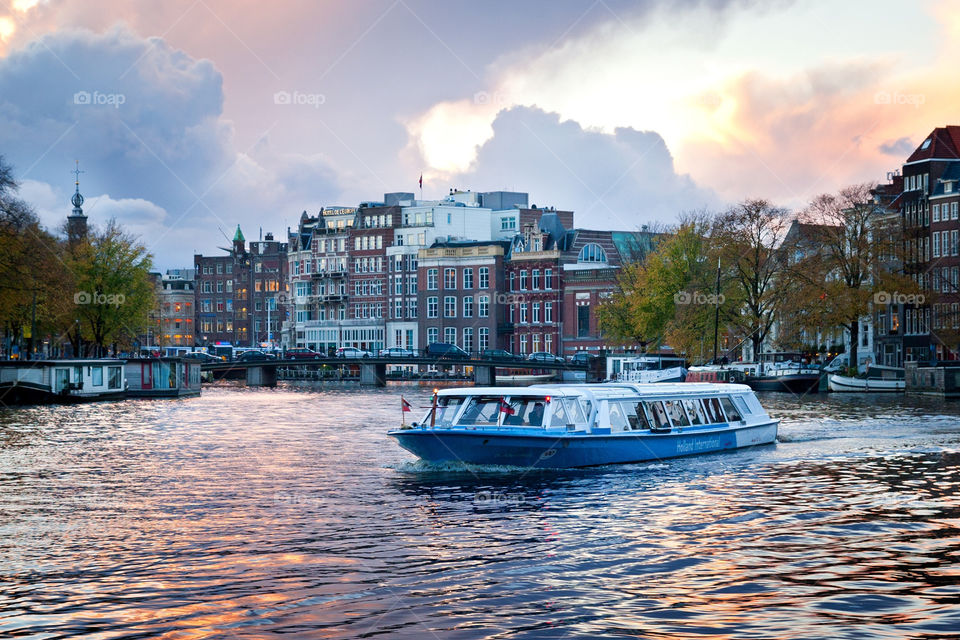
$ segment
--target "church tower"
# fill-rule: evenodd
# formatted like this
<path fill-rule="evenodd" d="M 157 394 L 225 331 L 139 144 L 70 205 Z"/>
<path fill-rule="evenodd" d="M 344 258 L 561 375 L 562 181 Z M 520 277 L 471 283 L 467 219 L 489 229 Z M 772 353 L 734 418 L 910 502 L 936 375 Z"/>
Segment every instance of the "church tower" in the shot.
<path fill-rule="evenodd" d="M 79 174 L 84 172 L 79 169 L 79 161 L 77 161 L 77 165 L 74 172 L 75 176 L 75 192 L 71 199 L 74 208 L 71 213 L 67 218 L 67 226 L 68 242 L 72 245 L 86 238 L 87 234 L 87 217 L 82 210 L 82 206 L 84 199 L 79 190 Z"/>

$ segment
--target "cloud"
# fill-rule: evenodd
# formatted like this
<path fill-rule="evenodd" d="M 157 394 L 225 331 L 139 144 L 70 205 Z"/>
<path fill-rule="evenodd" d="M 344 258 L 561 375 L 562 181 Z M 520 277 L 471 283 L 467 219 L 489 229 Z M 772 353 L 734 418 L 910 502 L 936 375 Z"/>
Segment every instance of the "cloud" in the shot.
<path fill-rule="evenodd" d="M 238 149 L 232 123 L 223 117 L 223 78 L 210 60 L 197 59 L 173 48 L 160 38 L 142 39 L 121 26 L 100 34 L 84 30 L 59 31 L 42 37 L 0 59 L 0 129 L 3 133 L 2 152 L 29 186 L 24 191 L 44 202 L 38 209 L 68 214 L 75 158 L 84 172 L 80 178 L 91 223 L 113 216 L 143 237 L 163 267 L 190 264 L 193 248 L 212 252 L 222 239 L 216 227 L 257 226 L 278 221 L 276 214 L 287 207 L 298 212 L 310 193 L 337 194 L 336 175 L 324 155 L 285 154 L 272 148 L 269 137 L 263 137 L 249 150 Z M 268 229 L 282 235 L 286 227 Z"/>
<path fill-rule="evenodd" d="M 909 156 L 917 145 L 908 137 L 902 137 L 898 139 L 885 142 L 878 147 L 881 153 L 894 156 L 899 159 Z"/>
<path fill-rule="evenodd" d="M 680 212 L 717 204 L 717 200 L 713 193 L 696 185 L 689 177 L 675 173 L 672 156 L 658 133 L 619 127 L 611 134 L 584 128 L 578 123 L 535 108 L 516 107 L 499 113 L 492 125 L 493 136 L 479 148 L 476 159 L 469 170 L 456 175 L 453 179 L 458 186 L 491 189 L 502 188 L 529 191 L 534 203 L 574 209 L 577 226 L 587 228 L 636 229 L 643 223 L 659 220 L 674 220 Z"/>

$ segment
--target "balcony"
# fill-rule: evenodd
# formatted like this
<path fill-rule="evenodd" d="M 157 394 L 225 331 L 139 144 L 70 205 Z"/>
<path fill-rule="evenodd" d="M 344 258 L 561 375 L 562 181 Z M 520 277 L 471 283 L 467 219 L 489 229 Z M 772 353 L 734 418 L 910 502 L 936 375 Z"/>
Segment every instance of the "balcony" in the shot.
<path fill-rule="evenodd" d="M 311 275 L 312 278 L 317 279 L 331 278 L 338 279 L 346 277 L 346 273 L 345 269 L 336 269 L 334 270 L 321 271 L 313 272 Z"/>
<path fill-rule="evenodd" d="M 341 302 L 346 299 L 346 295 L 339 293 L 330 293 L 319 296 L 322 302 L 326 303 L 331 302 Z"/>

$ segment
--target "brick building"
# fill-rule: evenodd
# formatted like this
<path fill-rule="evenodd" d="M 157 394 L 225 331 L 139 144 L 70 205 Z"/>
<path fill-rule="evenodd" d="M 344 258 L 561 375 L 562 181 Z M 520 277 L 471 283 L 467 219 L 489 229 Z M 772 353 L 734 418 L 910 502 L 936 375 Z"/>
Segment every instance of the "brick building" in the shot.
<path fill-rule="evenodd" d="M 510 247 L 510 241 L 484 241 L 480 242 L 438 242 L 429 248 L 420 250 L 418 254 L 418 302 L 421 312 L 418 337 L 421 348 L 435 342 L 452 343 L 469 352 L 478 352 L 488 348 L 497 348 L 496 338 L 498 325 L 502 322 L 502 311 L 497 303 L 498 292 L 503 291 L 504 259 Z"/>
<path fill-rule="evenodd" d="M 202 345 L 225 343 L 243 347 L 262 346 L 279 343 L 279 329 L 287 311 L 286 303 L 289 297 L 287 278 L 287 243 L 275 241 L 270 232 L 261 240 L 250 242 L 248 247 L 238 224 L 232 245 L 223 256 L 194 256 L 196 280 L 195 301 L 195 341 Z"/>

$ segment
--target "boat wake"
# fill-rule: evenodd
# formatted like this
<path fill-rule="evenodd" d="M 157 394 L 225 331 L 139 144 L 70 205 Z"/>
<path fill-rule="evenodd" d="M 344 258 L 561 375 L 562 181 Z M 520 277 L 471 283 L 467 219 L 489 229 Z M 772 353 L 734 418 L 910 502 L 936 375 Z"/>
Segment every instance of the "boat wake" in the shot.
<path fill-rule="evenodd" d="M 515 474 L 519 471 L 527 471 L 526 467 L 502 465 L 484 465 L 450 461 L 436 462 L 421 460 L 417 460 L 385 465 L 385 467 L 403 473 L 417 474 L 430 473 L 458 473 L 481 474 Z M 537 471 L 546 471 L 546 469 L 537 469 Z"/>

